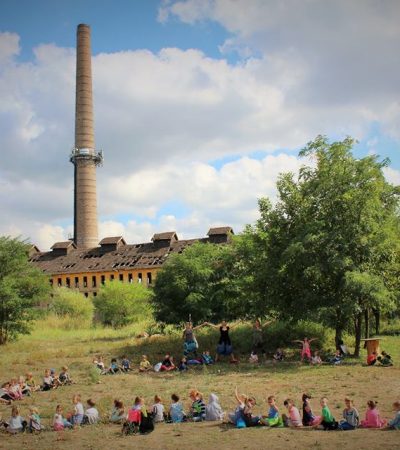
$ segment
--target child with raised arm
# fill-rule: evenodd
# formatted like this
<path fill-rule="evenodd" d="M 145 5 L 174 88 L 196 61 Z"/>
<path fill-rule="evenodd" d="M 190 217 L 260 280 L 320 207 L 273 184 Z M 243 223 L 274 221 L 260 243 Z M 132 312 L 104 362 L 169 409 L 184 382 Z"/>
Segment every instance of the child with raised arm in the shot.
<path fill-rule="evenodd" d="M 222 321 L 221 324 L 216 325 L 206 322 L 203 324 L 210 326 L 215 329 L 218 329 L 220 333 L 220 336 L 217 347 L 217 351 L 215 359 L 215 362 L 217 362 L 220 355 L 225 356 L 229 356 L 232 363 L 239 362 L 234 358 L 232 343 L 229 335 L 229 331 L 236 327 L 239 323 L 234 324 L 236 325 L 228 326 L 227 321 Z"/>
<path fill-rule="evenodd" d="M 400 401 L 395 401 L 393 404 L 393 408 L 396 413 L 394 418 L 388 422 L 388 426 L 391 430 L 392 429 L 400 430 Z"/>
<path fill-rule="evenodd" d="M 239 422 L 244 423 L 244 427 L 245 426 L 244 415 L 244 410 L 246 406 L 246 402 L 248 401 L 248 397 L 244 394 L 240 394 L 239 395 L 237 386 L 236 385 L 235 392 L 235 398 L 237 402 L 237 406 L 234 412 L 227 415 L 229 419 L 234 425 L 238 426 Z"/>
<path fill-rule="evenodd" d="M 310 363 L 311 359 L 311 346 L 310 346 L 312 342 L 318 340 L 317 338 L 308 339 L 306 336 L 303 340 L 297 340 L 291 341 L 295 343 L 299 343 L 302 345 L 301 356 L 301 362 L 303 362 L 305 357 L 307 358 Z"/>
<path fill-rule="evenodd" d="M 346 407 L 343 411 L 343 419 L 339 423 L 339 429 L 345 431 L 349 430 L 353 430 L 359 426 L 359 414 L 357 410 L 353 405 L 353 401 L 349 398 L 345 398 L 345 403 Z"/>
<path fill-rule="evenodd" d="M 359 425 L 363 428 L 381 428 L 386 424 L 386 420 L 382 419 L 381 419 L 379 411 L 377 407 L 377 402 L 370 400 L 367 403 L 367 409 L 365 417 L 365 419 L 361 421 L 361 425 Z"/>

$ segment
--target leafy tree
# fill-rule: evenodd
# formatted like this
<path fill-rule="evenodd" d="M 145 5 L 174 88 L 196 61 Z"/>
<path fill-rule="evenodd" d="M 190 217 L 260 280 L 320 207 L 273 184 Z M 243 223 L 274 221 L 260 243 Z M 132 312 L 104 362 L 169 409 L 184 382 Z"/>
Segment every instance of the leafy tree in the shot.
<path fill-rule="evenodd" d="M 75 321 L 77 325 L 90 325 L 92 321 L 94 312 L 94 306 L 92 300 L 86 297 L 77 290 L 69 289 L 65 287 L 55 288 L 49 309 L 54 312 L 57 316 L 69 318 L 73 321 Z"/>
<path fill-rule="evenodd" d="M 238 275 L 241 271 L 241 262 L 238 250 L 238 244 L 228 245 L 221 245 L 197 243 L 187 248 L 182 254 L 171 255 L 158 274 L 155 282 L 153 303 L 157 320 L 169 323 L 179 323 L 187 320 L 191 316 L 194 321 L 231 319 L 246 315 L 246 304 L 242 301 L 245 283 Z"/>
<path fill-rule="evenodd" d="M 28 261 L 28 243 L 17 238 L 0 237 L 0 345 L 5 343 L 9 340 L 14 338 L 20 334 L 28 334 L 30 330 L 30 324 L 36 316 L 37 311 L 37 307 L 40 301 L 47 297 L 50 290 L 48 278 L 39 270 L 33 267 Z"/>
<path fill-rule="evenodd" d="M 150 304 L 150 300 L 153 294 L 151 289 L 145 287 L 141 284 L 129 284 L 116 281 L 112 281 L 101 287 L 98 294 L 94 299 L 94 303 L 98 317 L 106 325 L 110 325 L 114 327 L 121 327 L 130 323 L 151 317 L 152 312 Z"/>
<path fill-rule="evenodd" d="M 363 314 L 369 310 L 390 310 L 396 302 L 399 283 L 399 229 L 398 210 L 400 189 L 386 182 L 382 169 L 388 165 L 388 160 L 381 161 L 375 156 L 357 159 L 350 153 L 355 141 L 350 138 L 330 144 L 325 137 L 320 136 L 306 146 L 299 155 L 312 159 L 312 164 L 302 167 L 297 178 L 291 173 L 282 174 L 277 182 L 278 201 L 274 207 L 266 198 L 259 202 L 261 217 L 255 225 L 245 232 L 253 238 L 255 247 L 260 249 L 249 262 L 256 271 L 253 282 L 259 303 L 279 311 L 282 316 L 289 319 L 318 318 L 336 328 L 336 340 L 340 341 L 343 330 L 353 322 L 356 338 L 355 355 L 359 353 Z"/>

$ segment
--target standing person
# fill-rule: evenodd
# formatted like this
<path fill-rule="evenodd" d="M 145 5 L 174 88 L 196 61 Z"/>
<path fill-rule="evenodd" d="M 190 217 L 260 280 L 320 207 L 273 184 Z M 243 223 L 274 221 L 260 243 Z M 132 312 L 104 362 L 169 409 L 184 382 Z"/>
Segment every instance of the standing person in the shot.
<path fill-rule="evenodd" d="M 319 340 L 316 338 L 309 339 L 306 337 L 302 340 L 297 340 L 291 341 L 295 343 L 299 343 L 302 345 L 301 356 L 301 362 L 303 362 L 305 356 L 308 360 L 310 362 L 312 357 L 311 352 L 311 348 L 310 344 L 314 341 Z"/>
<path fill-rule="evenodd" d="M 239 362 L 235 358 L 233 353 L 233 349 L 231 341 L 229 334 L 229 331 L 239 324 L 229 327 L 226 321 L 222 321 L 220 325 L 215 325 L 205 321 L 205 325 L 208 325 L 220 331 L 220 336 L 219 341 L 217 347 L 217 352 L 215 362 L 217 362 L 220 355 L 226 356 L 230 356 L 231 363 Z"/>
<path fill-rule="evenodd" d="M 265 345 L 263 331 L 263 327 L 265 327 L 274 321 L 271 320 L 266 322 L 262 325 L 260 319 L 256 319 L 253 325 L 253 333 L 252 350 L 252 354 L 258 354 L 258 351 L 262 351 L 261 352 L 265 359 L 266 356 Z"/>
<path fill-rule="evenodd" d="M 186 322 L 185 328 L 183 331 L 183 335 L 182 335 L 184 342 L 184 349 L 183 353 L 186 358 L 190 353 L 193 353 L 196 358 L 197 356 L 198 343 L 194 334 L 194 330 L 196 330 L 200 328 L 206 324 L 204 323 L 195 327 L 194 328 L 192 322 Z"/>

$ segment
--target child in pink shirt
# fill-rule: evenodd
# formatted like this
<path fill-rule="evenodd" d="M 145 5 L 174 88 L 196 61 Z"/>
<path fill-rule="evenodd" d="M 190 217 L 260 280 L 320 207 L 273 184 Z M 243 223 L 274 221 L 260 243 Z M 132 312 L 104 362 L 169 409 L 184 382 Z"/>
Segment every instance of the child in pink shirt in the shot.
<path fill-rule="evenodd" d="M 361 421 L 361 422 L 360 426 L 364 428 L 381 428 L 386 424 L 386 420 L 380 418 L 379 410 L 376 408 L 377 402 L 371 400 L 367 402 L 367 409 L 365 417 L 365 419 Z"/>
<path fill-rule="evenodd" d="M 285 418 L 283 417 L 285 425 L 291 427 L 301 427 L 303 426 L 302 421 L 299 410 L 297 408 L 294 403 L 292 399 L 288 399 L 284 401 L 284 405 L 287 409 L 290 416 Z"/>

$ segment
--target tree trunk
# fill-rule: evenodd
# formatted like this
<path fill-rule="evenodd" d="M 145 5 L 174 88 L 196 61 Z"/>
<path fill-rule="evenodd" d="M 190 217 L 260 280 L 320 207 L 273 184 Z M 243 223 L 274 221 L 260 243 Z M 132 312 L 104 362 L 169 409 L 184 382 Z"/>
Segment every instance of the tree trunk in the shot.
<path fill-rule="evenodd" d="M 365 327 L 365 333 L 364 338 L 369 338 L 370 334 L 370 327 L 369 314 L 369 310 L 368 308 L 364 311 Z"/>
<path fill-rule="evenodd" d="M 355 333 L 355 344 L 354 357 L 359 357 L 360 353 L 360 347 L 362 331 L 362 313 L 358 313 L 355 317 L 354 319 Z"/>
<path fill-rule="evenodd" d="M 373 313 L 375 318 L 375 334 L 378 335 L 380 334 L 380 313 L 379 309 L 373 309 Z"/>
<path fill-rule="evenodd" d="M 335 329 L 335 343 L 336 349 L 339 349 L 343 341 L 342 339 L 343 331 L 342 326 L 337 323 Z"/>

